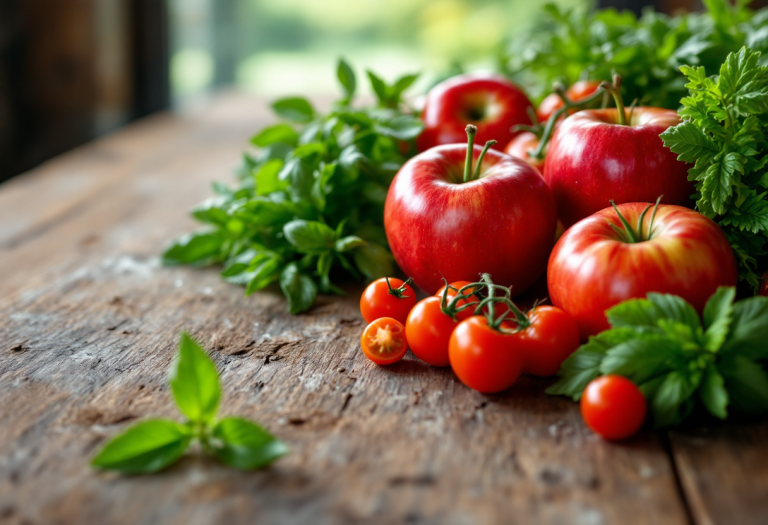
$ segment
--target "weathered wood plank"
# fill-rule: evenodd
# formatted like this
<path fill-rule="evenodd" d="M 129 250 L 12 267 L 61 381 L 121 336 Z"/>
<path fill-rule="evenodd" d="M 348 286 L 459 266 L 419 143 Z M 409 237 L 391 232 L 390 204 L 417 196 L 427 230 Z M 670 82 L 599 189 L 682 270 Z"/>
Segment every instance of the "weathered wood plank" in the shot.
<path fill-rule="evenodd" d="M 672 432 L 671 444 L 683 488 L 696 522 L 702 524 L 737 523 L 747 525 L 768 523 L 768 423 L 744 423 L 731 422 L 719 426 Z"/>
<path fill-rule="evenodd" d="M 163 125 L 178 132 L 175 154 L 169 154 L 163 135 L 147 123 L 141 134 L 131 127 L 109 139 L 127 152 L 101 168 L 118 176 L 87 199 L 87 192 L 65 198 L 83 203 L 80 212 L 54 214 L 44 230 L 0 250 L 0 523 L 252 523 L 357 523 L 363 521 L 429 523 L 686 523 L 686 513 L 678 495 L 672 466 L 657 436 L 647 432 L 625 444 L 606 444 L 585 429 L 574 403 L 542 394 L 546 381 L 525 379 L 501 396 L 482 396 L 461 386 L 449 371 L 430 368 L 409 355 L 402 363 L 388 368 L 375 367 L 360 354 L 358 341 L 361 328 L 354 285 L 347 298 L 322 298 L 316 308 L 301 316 L 288 316 L 283 299 L 273 289 L 246 299 L 241 289 L 221 283 L 215 270 L 159 267 L 156 258 L 166 238 L 193 226 L 182 211 L 208 194 L 208 181 L 224 178 L 252 128 L 242 116 L 249 104 L 228 98 L 198 117 L 165 117 Z M 256 418 L 285 440 L 293 452 L 266 471 L 240 474 L 194 454 L 164 474 L 133 479 L 91 472 L 86 463 L 101 442 L 140 417 L 174 415 L 167 387 L 167 374 L 180 329 L 190 330 L 211 352 L 222 374 L 225 392 L 224 411 Z M 13 201 L 21 214 L 36 194 L 54 200 L 47 185 L 59 174 L 78 170 L 85 154 L 104 145 L 98 143 L 18 185 Z M 45 208 L 30 204 L 31 222 L 45 220 Z M 121 134 L 134 138 L 142 148 L 121 145 Z M 18 232 L 39 231 L 29 225 Z"/>

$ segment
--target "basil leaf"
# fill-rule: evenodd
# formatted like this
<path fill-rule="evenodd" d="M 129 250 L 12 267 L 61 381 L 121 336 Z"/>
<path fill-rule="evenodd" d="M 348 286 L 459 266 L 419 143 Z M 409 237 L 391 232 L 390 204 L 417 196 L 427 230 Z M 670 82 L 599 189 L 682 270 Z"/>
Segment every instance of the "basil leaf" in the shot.
<path fill-rule="evenodd" d="M 735 288 L 731 287 L 720 287 L 706 304 L 704 312 L 705 340 L 705 345 L 708 350 L 714 352 L 720 349 L 726 339 L 731 325 L 733 309 L 734 309 L 733 302 L 735 298 Z"/>
<path fill-rule="evenodd" d="M 729 400 L 729 396 L 728 392 L 725 388 L 725 382 L 723 377 L 715 367 L 711 366 L 705 371 L 699 391 L 700 397 L 704 405 L 711 414 L 721 419 L 727 419 L 727 408 Z"/>
<path fill-rule="evenodd" d="M 155 419 L 141 422 L 131 427 L 108 442 L 91 461 L 92 466 L 100 469 L 117 471 L 124 474 L 142 474 L 160 471 L 174 463 L 182 456 L 188 447 L 192 436 L 187 427 L 170 420 Z"/>
<path fill-rule="evenodd" d="M 678 296 L 668 294 L 648 293 L 648 300 L 656 306 L 660 311 L 663 318 L 687 325 L 693 329 L 700 329 L 701 325 L 701 321 L 698 314 L 694 308 L 682 298 Z"/>
<path fill-rule="evenodd" d="M 271 159 L 262 165 L 260 169 L 255 174 L 255 179 L 256 195 L 262 196 L 285 189 L 288 183 L 279 179 L 279 174 L 285 164 L 282 159 Z"/>
<path fill-rule="evenodd" d="M 737 302 L 734 306 L 730 333 L 726 343 L 723 348 L 722 353 L 737 353 L 749 359 L 768 359 L 768 297 L 753 297 Z"/>
<path fill-rule="evenodd" d="M 279 279 L 281 289 L 288 300 L 289 309 L 291 314 L 299 313 L 308 310 L 313 304 L 317 295 L 317 286 L 308 276 L 301 274 L 296 263 L 290 263 L 281 272 Z"/>
<path fill-rule="evenodd" d="M 422 120 L 417 118 L 405 115 L 401 115 L 390 120 L 377 123 L 374 128 L 381 135 L 394 138 L 400 140 L 408 140 L 413 139 L 419 135 L 424 129 L 424 124 Z"/>
<path fill-rule="evenodd" d="M 272 109 L 281 117 L 294 122 L 303 123 L 309 122 L 313 119 L 315 112 L 310 103 L 304 97 L 288 97 L 276 101 L 272 103 Z"/>
<path fill-rule="evenodd" d="M 291 201 L 279 201 L 266 197 L 257 197 L 235 205 L 230 211 L 232 216 L 242 221 L 247 225 L 255 228 L 278 225 L 294 218 L 297 212 L 296 206 Z"/>
<path fill-rule="evenodd" d="M 348 236 L 335 241 L 335 250 L 338 252 L 343 252 L 366 245 L 366 242 L 362 239 L 356 236 Z"/>
<path fill-rule="evenodd" d="M 663 313 L 658 307 L 648 299 L 631 299 L 614 306 L 606 311 L 606 316 L 612 327 L 631 327 L 654 331 L 658 331 L 658 321 L 664 318 Z"/>
<path fill-rule="evenodd" d="M 335 231 L 325 224 L 315 221 L 295 220 L 285 224 L 283 231 L 286 239 L 302 253 L 315 254 L 319 254 L 333 248 L 336 240 L 336 235 Z"/>
<path fill-rule="evenodd" d="M 257 424 L 242 418 L 234 417 L 227 417 L 218 422 L 212 430 L 213 441 L 212 445 L 214 453 L 224 463 L 234 468 L 247 470 L 263 468 L 288 452 L 288 447 Z"/>
<path fill-rule="evenodd" d="M 222 251 L 225 239 L 218 232 L 203 231 L 199 231 L 184 235 L 174 240 L 166 249 L 162 256 L 162 263 L 165 265 L 175 265 L 184 264 L 196 266 L 203 266 L 219 262 L 222 258 Z"/>
<path fill-rule="evenodd" d="M 694 377 L 679 371 L 673 371 L 666 375 L 656 390 L 653 397 L 648 401 L 655 429 L 679 424 L 688 414 L 691 406 L 688 402 L 698 386 L 699 381 Z"/>
<path fill-rule="evenodd" d="M 221 394 L 218 375 L 215 365 L 202 348 L 184 331 L 181 337 L 178 355 L 173 368 L 170 381 L 171 391 L 179 409 L 191 422 L 207 424 L 213 420 L 218 410 Z"/>
<path fill-rule="evenodd" d="M 388 100 L 388 87 L 384 81 L 370 70 L 368 70 L 367 73 L 370 83 L 372 89 L 378 100 L 381 105 L 385 105 Z"/>
<path fill-rule="evenodd" d="M 718 366 L 718 370 L 725 380 L 725 385 L 729 393 L 731 406 L 739 411 L 749 413 L 768 413 L 768 374 L 759 364 L 746 357 L 738 355 L 733 356 L 729 355 Z"/>
<path fill-rule="evenodd" d="M 290 125 L 284 124 L 276 124 L 262 129 L 261 131 L 251 138 L 251 143 L 258 147 L 264 147 L 276 143 L 285 143 L 294 146 L 298 143 L 298 134 Z"/>
<path fill-rule="evenodd" d="M 602 375 L 613 374 L 625 376 L 637 384 L 642 383 L 681 364 L 685 367 L 687 363 L 677 344 L 662 336 L 651 334 L 637 334 L 634 338 L 616 345 L 606 352 L 599 369 Z"/>
<path fill-rule="evenodd" d="M 225 197 L 215 197 L 206 200 L 194 207 L 191 211 L 191 215 L 199 221 L 217 226 L 226 226 L 229 221 L 230 217 L 222 207 L 228 203 L 229 199 Z"/>
<path fill-rule="evenodd" d="M 572 398 L 577 401 L 581 398 L 583 392 L 589 382 L 600 376 L 600 366 L 608 351 L 612 348 L 635 338 L 637 333 L 628 328 L 615 328 L 590 337 L 588 342 L 580 347 L 564 361 L 558 374 L 559 380 L 548 388 L 545 392 L 551 395 L 564 395 Z"/>
<path fill-rule="evenodd" d="M 347 62 L 343 59 L 339 59 L 337 70 L 337 77 L 344 90 L 346 100 L 351 100 L 355 93 L 356 89 L 356 80 L 355 73 Z"/>
<path fill-rule="evenodd" d="M 369 243 L 354 250 L 353 255 L 355 263 L 360 272 L 371 280 L 390 275 L 394 272 L 394 260 L 390 252 L 378 244 Z"/>
<path fill-rule="evenodd" d="M 250 264 L 249 278 L 245 294 L 247 296 L 266 287 L 277 279 L 279 274 L 279 269 L 282 259 L 279 255 L 273 252 L 264 252 L 257 255 Z"/>

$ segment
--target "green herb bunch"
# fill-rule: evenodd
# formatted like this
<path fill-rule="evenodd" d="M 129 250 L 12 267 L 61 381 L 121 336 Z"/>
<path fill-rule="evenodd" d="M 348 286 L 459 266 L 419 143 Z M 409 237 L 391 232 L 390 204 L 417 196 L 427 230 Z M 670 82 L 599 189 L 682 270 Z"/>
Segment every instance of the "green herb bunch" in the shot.
<path fill-rule="evenodd" d="M 318 293 L 344 293 L 330 281 L 334 270 L 352 277 L 373 279 L 393 273 L 393 259 L 388 249 L 383 224 L 383 206 L 391 180 L 405 161 L 415 154 L 414 138 L 424 129 L 421 120 L 402 100 L 402 94 L 416 81 L 417 75 L 403 76 L 390 85 L 368 70 L 367 75 L 378 102 L 370 107 L 355 108 L 353 104 L 357 81 L 352 68 L 341 59 L 336 72 L 344 93 L 327 114 L 319 114 L 305 98 L 296 97 L 284 98 L 273 103 L 272 108 L 285 122 L 266 127 L 253 137 L 250 142 L 259 149 L 256 155 L 246 154 L 238 175 L 238 186 L 234 188 L 218 183 L 214 184 L 215 197 L 204 202 L 192 210 L 193 217 L 204 224 L 204 228 L 173 241 L 163 257 L 164 264 L 223 265 L 222 277 L 228 282 L 246 286 L 247 295 L 278 281 L 293 313 L 303 312 L 312 306 Z"/>
<path fill-rule="evenodd" d="M 606 314 L 612 328 L 592 337 L 564 362 L 559 373 L 560 379 L 546 391 L 550 394 L 568 396 L 578 401 L 588 383 L 601 375 L 616 374 L 627 377 L 639 387 L 648 401 L 650 417 L 655 428 L 679 424 L 699 404 L 716 417 L 726 419 L 729 408 L 748 413 L 768 413 L 768 374 L 765 367 L 768 362 L 768 297 L 753 297 L 734 303 L 735 288 L 722 287 L 710 298 L 703 313 L 703 322 L 692 306 L 677 296 L 651 293 L 646 299 L 632 299 L 609 309 Z"/>
<path fill-rule="evenodd" d="M 759 65 L 761 54 L 743 47 L 739 52 L 730 54 L 720 67 L 718 76 L 707 77 L 704 67 L 680 67 L 689 81 L 686 87 L 690 90 L 690 96 L 683 98 L 680 114 L 684 121 L 679 125 L 664 132 L 661 136 L 666 146 L 679 155 L 679 160 L 695 164 L 689 171 L 689 179 L 696 182 L 696 206 L 699 211 L 719 224 L 728 238 L 737 256 L 740 278 L 756 289 L 759 284 L 759 277 L 766 268 L 763 258 L 767 253 L 768 229 L 768 67 Z M 768 25 L 765 32 L 768 39 Z"/>
<path fill-rule="evenodd" d="M 568 85 L 584 79 L 609 80 L 617 72 L 623 79 L 622 88 L 626 100 L 638 99 L 640 105 L 677 109 L 681 98 L 686 95 L 685 82 L 678 68 L 685 64 L 713 69 L 719 66 L 730 52 L 734 52 L 744 45 L 760 50 L 768 49 L 768 9 L 753 11 L 747 7 L 748 2 L 739 0 L 732 6 L 728 0 L 704 0 L 708 12 L 669 17 L 649 9 L 639 18 L 630 12 L 605 9 L 586 12 L 579 9 L 563 10 L 552 4 L 546 4 L 542 23 L 511 41 L 508 49 L 501 53 L 499 61 L 501 70 L 528 87 L 528 92 L 540 97 L 550 92 L 553 82 L 558 81 Z"/>
<path fill-rule="evenodd" d="M 193 442 L 198 441 L 203 449 L 211 453 L 224 463 L 237 469 L 257 469 L 267 465 L 288 452 L 287 446 L 252 421 L 236 417 L 216 418 L 220 404 L 221 392 L 218 374 L 214 364 L 200 346 L 187 334 L 183 332 L 177 357 L 170 382 L 171 390 L 177 406 L 187 420 L 184 424 L 165 419 L 153 419 L 144 421 L 133 426 L 107 443 L 90 463 L 98 469 L 117 471 L 124 474 L 141 474 L 159 471 L 177 462 Z"/>

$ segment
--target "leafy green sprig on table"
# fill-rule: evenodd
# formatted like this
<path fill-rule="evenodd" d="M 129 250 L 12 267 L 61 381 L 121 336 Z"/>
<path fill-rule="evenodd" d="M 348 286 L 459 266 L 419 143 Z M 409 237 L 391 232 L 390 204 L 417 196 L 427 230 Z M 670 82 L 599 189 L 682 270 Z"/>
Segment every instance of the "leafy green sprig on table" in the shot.
<path fill-rule="evenodd" d="M 689 170 L 689 179 L 696 182 L 696 206 L 699 211 L 719 224 L 728 238 L 737 256 L 740 278 L 756 289 L 759 284 L 759 277 L 766 268 L 763 258 L 767 254 L 768 230 L 768 67 L 759 65 L 761 54 L 743 47 L 739 52 L 730 54 L 719 69 L 719 75 L 708 77 L 704 67 L 680 67 L 690 82 L 686 85 L 691 95 L 682 99 L 680 114 L 684 121 L 661 135 L 666 146 L 679 155 L 678 160 L 696 164 Z M 768 25 L 765 34 L 768 39 Z"/>
<path fill-rule="evenodd" d="M 732 5 L 726 0 L 703 0 L 708 12 L 671 17 L 648 9 L 639 18 L 629 11 L 618 12 L 614 9 L 587 11 L 579 9 L 563 10 L 553 4 L 545 5 L 543 24 L 511 40 L 508 50 L 502 53 L 499 60 L 501 70 L 526 86 L 531 94 L 540 97 L 550 92 L 553 82 L 560 81 L 568 85 L 583 79 L 609 80 L 615 72 L 623 78 L 622 89 L 627 100 L 639 99 L 639 104 L 677 109 L 681 98 L 686 95 L 685 81 L 678 68 L 682 65 L 704 66 L 708 69 L 718 68 L 728 54 L 746 45 L 758 50 L 768 50 L 768 9 L 754 11 L 745 6 L 749 2 L 739 1 Z"/>
<path fill-rule="evenodd" d="M 151 419 L 138 423 L 108 442 L 92 460 L 92 466 L 99 469 L 117 471 L 124 474 L 141 474 L 159 471 L 177 462 L 193 442 L 198 441 L 204 449 L 229 466 L 239 469 L 257 469 L 267 465 L 288 452 L 287 446 L 252 421 L 237 417 L 216 418 L 220 404 L 221 394 L 218 374 L 214 364 L 200 346 L 187 334 L 183 332 L 177 357 L 170 382 L 171 390 L 178 409 L 188 420 L 184 423 L 163 419 Z"/>
<path fill-rule="evenodd" d="M 163 263 L 203 265 L 224 263 L 222 277 L 228 282 L 245 286 L 248 295 L 277 281 L 288 300 L 291 313 L 303 312 L 311 307 L 318 293 L 344 293 L 330 281 L 334 269 L 354 278 L 373 279 L 393 273 L 393 259 L 388 249 L 383 226 L 383 206 L 391 180 L 404 162 L 416 153 L 413 140 L 423 129 L 422 121 L 402 102 L 402 94 L 416 81 L 417 75 L 403 76 L 390 85 L 369 70 L 367 75 L 377 99 L 376 105 L 360 108 L 352 106 L 357 85 L 354 70 L 343 59 L 338 63 L 337 74 L 344 93 L 327 114 L 320 114 L 306 99 L 299 97 L 284 98 L 273 103 L 272 108 L 285 122 L 263 128 L 250 141 L 258 150 L 257 155 L 245 154 L 236 189 L 220 183 L 214 183 L 215 196 L 192 209 L 193 217 L 204 224 L 204 228 L 175 240 L 163 255 Z"/>
<path fill-rule="evenodd" d="M 609 309 L 606 313 L 612 328 L 592 337 L 564 362 L 559 373 L 560 379 L 546 391 L 550 394 L 568 396 L 578 401 L 588 382 L 602 375 L 615 374 L 627 377 L 639 387 L 647 399 L 651 418 L 655 428 L 679 424 L 699 403 L 717 418 L 726 419 L 729 408 L 748 413 L 768 413 L 768 374 L 765 367 L 768 362 L 768 297 L 753 297 L 734 303 L 735 289 L 722 287 L 709 299 L 703 314 L 703 322 L 692 306 L 677 296 L 648 293 L 648 298 L 630 300 Z"/>

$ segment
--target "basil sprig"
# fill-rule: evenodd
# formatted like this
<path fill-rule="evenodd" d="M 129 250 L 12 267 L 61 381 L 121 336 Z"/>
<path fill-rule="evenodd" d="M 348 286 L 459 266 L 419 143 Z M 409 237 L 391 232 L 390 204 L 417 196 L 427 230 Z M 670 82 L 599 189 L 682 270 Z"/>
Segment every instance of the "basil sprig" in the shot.
<path fill-rule="evenodd" d="M 175 362 L 170 381 L 171 390 L 178 409 L 188 419 L 183 423 L 166 419 L 152 419 L 140 422 L 109 441 L 92 460 L 91 465 L 97 469 L 117 471 L 124 474 L 145 474 L 159 471 L 175 463 L 195 441 L 225 464 L 238 469 L 257 469 L 267 465 L 288 452 L 287 446 L 254 422 L 238 417 L 216 418 L 220 404 L 221 394 L 218 374 L 214 364 L 201 347 L 187 333 L 182 333 L 178 356 Z"/>
<path fill-rule="evenodd" d="M 650 293 L 646 299 L 632 299 L 609 309 L 606 313 L 612 328 L 592 337 L 564 362 L 559 373 L 560 379 L 546 391 L 551 395 L 564 395 L 579 400 L 587 384 L 601 375 L 616 374 L 629 378 L 641 389 L 647 400 L 653 425 L 658 428 L 679 424 L 698 404 L 720 419 L 727 418 L 729 409 L 750 413 L 768 413 L 768 374 L 765 367 L 768 362 L 768 297 L 753 297 L 734 303 L 735 288 L 722 287 L 709 299 L 703 314 L 703 322 L 693 307 L 678 296 Z"/>
<path fill-rule="evenodd" d="M 174 240 L 163 254 L 164 265 L 187 264 L 199 266 L 223 263 L 222 277 L 228 282 L 245 286 L 247 295 L 278 281 L 292 314 L 311 308 L 318 293 L 344 293 L 330 281 L 332 276 L 372 279 L 393 274 L 394 260 L 387 246 L 383 223 L 383 208 L 390 182 L 403 163 L 415 154 L 415 138 L 423 129 L 423 122 L 402 100 L 403 93 L 417 79 L 416 75 L 405 75 L 390 85 L 370 71 L 367 76 L 377 100 L 375 104 L 361 107 L 353 106 L 357 80 L 352 68 L 341 59 L 336 72 L 344 94 L 326 115 L 319 113 L 308 100 L 300 97 L 285 98 L 272 103 L 272 109 L 284 121 L 264 128 L 251 138 L 251 144 L 257 148 L 255 154 L 245 153 L 236 188 L 216 182 L 213 189 L 217 195 L 192 209 L 192 216 L 204 225 L 202 229 Z"/>

